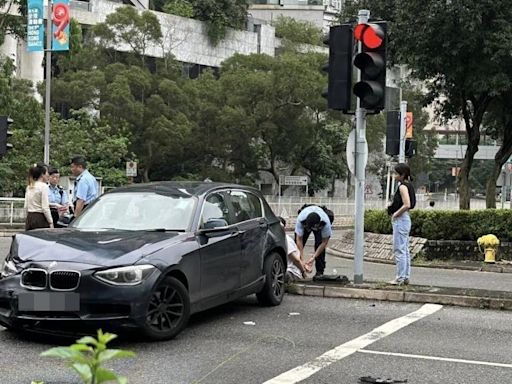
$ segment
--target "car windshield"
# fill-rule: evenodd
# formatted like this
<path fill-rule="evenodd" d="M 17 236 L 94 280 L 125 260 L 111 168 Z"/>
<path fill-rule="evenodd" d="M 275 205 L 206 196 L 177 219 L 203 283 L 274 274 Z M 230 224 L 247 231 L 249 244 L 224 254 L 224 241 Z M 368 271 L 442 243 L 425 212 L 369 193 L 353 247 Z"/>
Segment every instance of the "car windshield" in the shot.
<path fill-rule="evenodd" d="M 186 231 L 191 222 L 196 202 L 196 198 L 182 195 L 178 196 L 165 195 L 149 192 L 125 192 L 121 193 L 110 193 L 102 196 L 76 220 L 72 223 L 71 227 L 86 230 L 156 230 L 160 231 L 169 230 Z"/>

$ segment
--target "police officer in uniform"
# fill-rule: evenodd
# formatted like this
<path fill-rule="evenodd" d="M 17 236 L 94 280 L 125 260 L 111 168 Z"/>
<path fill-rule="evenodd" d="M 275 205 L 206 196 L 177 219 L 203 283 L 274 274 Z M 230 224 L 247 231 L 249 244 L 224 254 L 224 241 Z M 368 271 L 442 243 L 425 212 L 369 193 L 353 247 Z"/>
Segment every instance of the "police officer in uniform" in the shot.
<path fill-rule="evenodd" d="M 67 213 L 69 208 L 69 199 L 67 194 L 63 187 L 58 184 L 60 179 L 59 170 L 53 167 L 49 167 L 49 199 L 50 209 L 54 225 L 56 228 L 61 226 L 57 224 L 59 217 Z"/>

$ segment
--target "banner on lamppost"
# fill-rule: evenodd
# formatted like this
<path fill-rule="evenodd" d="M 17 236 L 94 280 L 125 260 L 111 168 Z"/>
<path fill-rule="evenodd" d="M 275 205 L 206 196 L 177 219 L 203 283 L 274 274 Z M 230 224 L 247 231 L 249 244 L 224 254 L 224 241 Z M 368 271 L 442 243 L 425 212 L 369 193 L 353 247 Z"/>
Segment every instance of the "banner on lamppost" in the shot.
<path fill-rule="evenodd" d="M 43 5 L 43 0 L 28 0 L 27 23 L 27 51 L 31 52 L 44 51 L 44 18 L 43 14 L 44 10 Z"/>
<path fill-rule="evenodd" d="M 69 0 L 53 0 L 52 25 L 52 51 L 65 51 L 69 50 L 70 28 L 70 17 Z"/>
<path fill-rule="evenodd" d="M 413 137 L 413 113 L 411 112 L 407 112 L 406 115 L 406 138 L 408 139 L 412 139 Z"/>

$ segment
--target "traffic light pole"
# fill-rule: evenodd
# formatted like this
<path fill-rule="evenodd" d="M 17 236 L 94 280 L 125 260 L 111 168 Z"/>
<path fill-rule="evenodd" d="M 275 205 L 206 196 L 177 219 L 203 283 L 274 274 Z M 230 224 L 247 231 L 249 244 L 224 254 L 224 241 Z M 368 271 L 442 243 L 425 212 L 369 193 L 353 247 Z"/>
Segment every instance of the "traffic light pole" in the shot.
<path fill-rule="evenodd" d="M 354 245 L 354 284 L 363 284 L 363 269 L 364 247 L 364 197 L 365 171 L 367 155 L 366 151 L 366 109 L 361 107 L 361 101 L 359 97 L 356 98 L 356 110 L 355 114 L 356 122 L 356 140 L 355 163 L 355 222 Z M 359 24 L 368 22 L 370 15 L 370 10 L 359 10 L 358 19 Z M 361 70 L 357 71 L 357 82 L 361 81 Z M 359 40 L 358 45 L 358 53 L 362 52 L 362 44 Z"/>
<path fill-rule="evenodd" d="M 407 105 L 407 101 L 401 101 L 400 106 L 400 136 L 399 159 L 399 163 L 405 163 L 405 157 L 406 125 Z"/>
<path fill-rule="evenodd" d="M 44 143 L 44 163 L 48 165 L 49 163 L 50 130 L 50 109 L 51 87 L 51 58 L 52 54 L 51 50 L 52 38 L 52 2 L 49 0 L 47 4 L 47 17 L 46 40 L 46 68 L 45 111 L 45 120 Z"/>

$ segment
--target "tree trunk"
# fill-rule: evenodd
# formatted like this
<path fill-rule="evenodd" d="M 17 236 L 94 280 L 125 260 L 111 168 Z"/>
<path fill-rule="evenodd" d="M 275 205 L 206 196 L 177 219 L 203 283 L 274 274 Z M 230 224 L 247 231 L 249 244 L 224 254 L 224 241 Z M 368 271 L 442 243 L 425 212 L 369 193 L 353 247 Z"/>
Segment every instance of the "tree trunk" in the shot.
<path fill-rule="evenodd" d="M 495 159 L 495 163 L 492 172 L 489 176 L 487 180 L 486 189 L 486 208 L 496 208 L 496 182 L 499 176 L 502 165 Z"/>
<path fill-rule="evenodd" d="M 471 191 L 469 181 L 469 176 L 475 155 L 478 151 L 478 147 L 480 140 L 480 127 L 483 117 L 483 115 L 487 108 L 491 99 L 488 95 L 483 95 L 477 98 L 471 97 L 470 99 L 472 106 L 471 109 L 465 97 L 462 98 L 462 109 L 468 143 L 464 159 L 461 168 L 458 181 L 459 193 L 459 208 L 462 210 L 470 210 L 470 203 Z"/>
<path fill-rule="evenodd" d="M 503 140 L 501 145 L 498 151 L 495 156 L 495 162 L 493 170 L 487 181 L 486 190 L 486 208 L 496 208 L 496 182 L 498 178 L 501 171 L 502 166 L 505 164 L 512 154 L 512 121 L 504 125 L 503 134 Z"/>
<path fill-rule="evenodd" d="M 468 146 L 466 152 L 465 157 L 460 170 L 458 188 L 459 186 L 459 208 L 462 210 L 470 210 L 470 200 L 471 194 L 469 182 L 469 174 L 473 163 L 474 157 L 478 150 L 478 145 L 479 139 L 475 142 L 471 143 L 471 141 L 468 141 Z"/>

